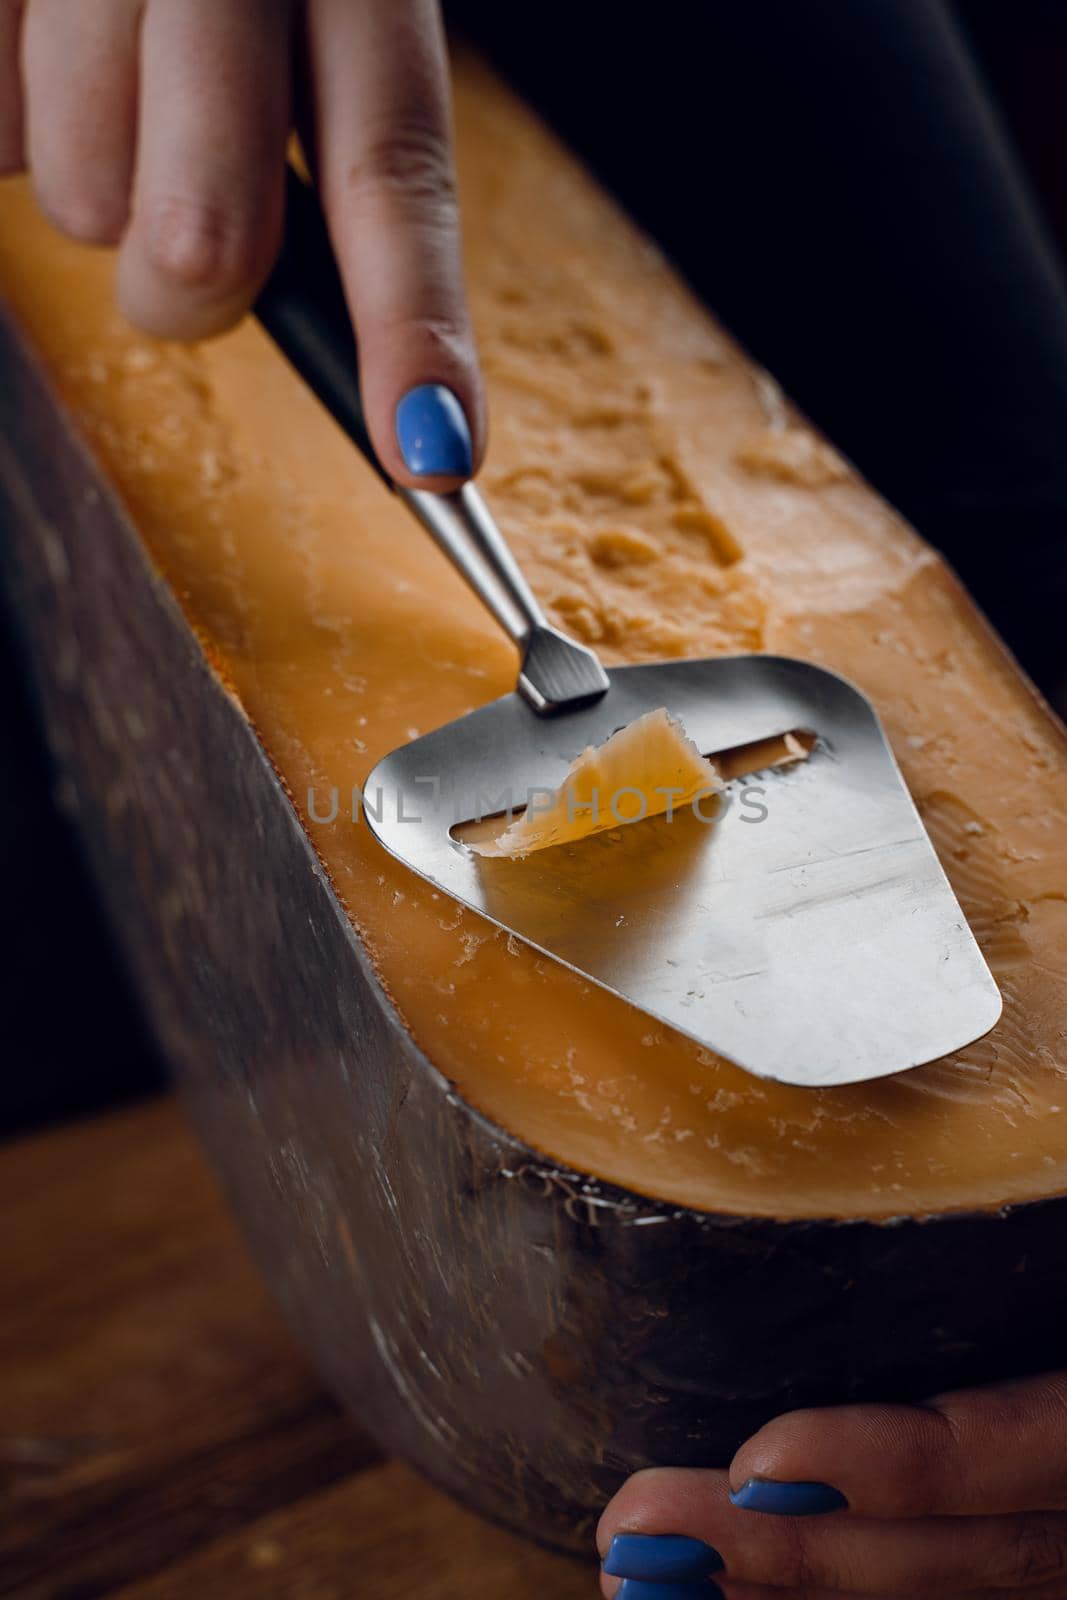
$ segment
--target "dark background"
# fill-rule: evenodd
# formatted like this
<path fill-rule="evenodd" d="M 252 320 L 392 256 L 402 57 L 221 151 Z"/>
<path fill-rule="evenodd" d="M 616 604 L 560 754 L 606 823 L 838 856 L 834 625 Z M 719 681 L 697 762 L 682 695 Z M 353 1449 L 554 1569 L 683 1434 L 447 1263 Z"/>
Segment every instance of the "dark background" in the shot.
<path fill-rule="evenodd" d="M 1046 695 L 1067 707 L 1067 292 L 1067 5 L 1054 0 L 764 0 L 544 0 L 533 10 L 489 0 L 455 0 L 449 17 L 495 59 L 665 249 L 699 294 L 881 491 L 947 554 Z M 163 1073 L 104 927 L 70 833 L 53 802 L 50 777 L 9 631 L 0 631 L 0 871 L 0 960 L 4 1050 L 0 1130 L 13 1131 L 158 1087 Z"/>

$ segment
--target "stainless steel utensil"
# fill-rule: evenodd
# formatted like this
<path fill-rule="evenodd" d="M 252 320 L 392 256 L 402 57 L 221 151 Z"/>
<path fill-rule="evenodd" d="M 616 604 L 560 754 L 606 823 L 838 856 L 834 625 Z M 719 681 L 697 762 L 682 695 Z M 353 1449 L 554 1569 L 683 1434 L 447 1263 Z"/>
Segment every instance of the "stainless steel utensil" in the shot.
<path fill-rule="evenodd" d="M 810 1087 L 858 1082 L 898 1072 L 957 1050 L 987 1032 L 998 1020 L 1002 1000 L 915 809 L 874 710 L 854 685 L 811 663 L 772 656 L 746 656 L 603 668 L 593 653 L 550 627 L 475 487 L 450 495 L 396 490 L 517 645 L 521 665 L 516 692 L 408 744 L 378 762 L 363 788 L 366 819 L 385 848 L 424 878 L 537 948 L 754 1074 Z M 457 823 L 520 806 L 539 791 L 558 787 L 575 755 L 659 706 L 669 710 L 705 755 L 803 730 L 816 737 L 807 760 L 728 787 L 722 813 L 711 823 L 687 809 L 516 860 L 481 860 L 457 837 Z M 360 409 L 356 350 L 340 283 L 314 195 L 293 176 L 283 253 L 256 309 L 266 327 L 380 473 Z"/>

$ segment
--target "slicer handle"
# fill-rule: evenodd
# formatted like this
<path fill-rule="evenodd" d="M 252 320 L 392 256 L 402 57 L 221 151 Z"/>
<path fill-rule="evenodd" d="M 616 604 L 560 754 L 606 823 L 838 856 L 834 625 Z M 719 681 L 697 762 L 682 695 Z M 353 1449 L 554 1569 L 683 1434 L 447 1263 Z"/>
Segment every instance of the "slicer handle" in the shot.
<path fill-rule="evenodd" d="M 287 169 L 286 215 L 283 240 L 277 261 L 253 308 L 266 331 L 390 489 L 394 490 L 431 535 L 520 650 L 522 662 L 518 688 L 538 713 L 559 710 L 603 695 L 609 680 L 592 651 L 570 640 L 549 625 L 481 495 L 471 483 L 445 495 L 395 486 L 377 457 L 366 423 L 360 392 L 358 351 L 345 296 L 322 209 L 314 190 L 291 167 Z"/>
<path fill-rule="evenodd" d="M 341 279 L 320 203 L 312 187 L 289 165 L 286 177 L 285 227 L 277 260 L 254 305 L 255 314 L 280 349 L 390 489 L 395 487 L 377 457 L 367 426 L 361 401 L 357 347 Z"/>

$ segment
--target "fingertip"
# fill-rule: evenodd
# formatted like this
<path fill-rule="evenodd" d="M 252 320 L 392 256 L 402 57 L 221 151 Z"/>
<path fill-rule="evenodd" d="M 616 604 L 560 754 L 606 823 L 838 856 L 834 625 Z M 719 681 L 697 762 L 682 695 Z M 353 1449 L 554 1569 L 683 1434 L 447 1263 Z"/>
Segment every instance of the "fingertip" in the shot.
<path fill-rule="evenodd" d="M 37 201 L 44 216 L 57 230 L 76 242 L 99 247 L 114 247 L 120 243 L 128 222 L 129 206 L 128 192 L 117 189 L 98 189 L 84 185 L 70 185 L 60 188 L 43 182 L 38 178 L 34 184 Z"/>
<path fill-rule="evenodd" d="M 694 1533 L 703 1538 L 703 1524 L 710 1508 L 725 1500 L 725 1474 L 715 1469 L 688 1469 L 668 1467 L 653 1467 L 639 1470 L 629 1477 L 606 1507 L 599 1520 L 596 1535 L 597 1548 L 602 1560 L 606 1556 L 613 1538 L 622 1531 L 638 1534 Z"/>
<path fill-rule="evenodd" d="M 161 280 L 145 263 L 136 246 L 125 242 L 119 252 L 116 275 L 116 298 L 121 313 L 134 327 L 155 338 L 192 342 L 226 332 L 237 323 L 248 308 L 250 297 L 242 295 L 233 299 L 203 299 L 196 296 L 176 295 L 171 284 Z"/>
<path fill-rule="evenodd" d="M 836 1488 L 828 1484 L 810 1481 L 783 1481 L 750 1477 L 740 1488 L 730 1492 L 730 1502 L 740 1510 L 779 1516 L 802 1517 L 825 1515 L 848 1507 L 847 1498 Z"/>
<path fill-rule="evenodd" d="M 732 1498 L 754 1480 L 791 1480 L 815 1476 L 803 1470 L 803 1464 L 821 1453 L 830 1411 L 813 1411 L 809 1409 L 783 1413 L 760 1428 L 739 1447 L 728 1468 L 728 1479 Z"/>
<path fill-rule="evenodd" d="M 438 493 L 452 493 L 476 475 L 484 458 L 486 427 L 479 373 L 472 351 L 455 361 L 420 362 L 416 340 L 415 361 L 397 362 L 398 350 L 394 343 L 373 332 L 363 343 L 363 387 L 369 425 L 374 445 L 385 471 L 398 486 Z"/>
<path fill-rule="evenodd" d="M 146 205 L 135 215 L 123 241 L 119 257 L 116 290 L 121 311 L 135 326 L 156 337 L 189 341 L 212 337 L 232 329 L 248 311 L 269 271 L 280 239 L 281 203 L 254 222 L 224 208 L 200 202 L 168 201 Z"/>
<path fill-rule="evenodd" d="M 277 205 L 256 218 L 235 208 L 198 199 L 164 198 L 147 204 L 138 220 L 137 241 L 147 267 L 174 292 L 191 291 L 222 303 L 246 292 L 264 277 L 279 241 L 280 209 Z"/>
<path fill-rule="evenodd" d="M 457 485 L 468 480 L 474 469 L 472 432 L 465 408 L 454 390 L 442 383 L 416 383 L 400 397 L 394 411 L 394 433 L 404 469 L 417 487 L 441 484 Z"/>
<path fill-rule="evenodd" d="M 68 6 L 57 0 L 23 5 L 17 59 L 4 50 L 16 82 L 0 87 L 0 151 L 16 155 L 32 173 L 34 192 L 43 215 L 64 235 L 86 245 L 111 247 L 119 243 L 127 224 L 135 138 L 137 22 L 133 7 L 120 5 Z"/>
<path fill-rule="evenodd" d="M 251 305 L 252 295 L 246 292 L 227 299 L 201 299 L 195 296 L 176 295 L 170 285 L 160 282 L 125 245 L 119 252 L 116 276 L 116 298 L 120 312 L 134 327 L 154 338 L 192 342 L 217 336 L 230 330 L 239 323 Z"/>

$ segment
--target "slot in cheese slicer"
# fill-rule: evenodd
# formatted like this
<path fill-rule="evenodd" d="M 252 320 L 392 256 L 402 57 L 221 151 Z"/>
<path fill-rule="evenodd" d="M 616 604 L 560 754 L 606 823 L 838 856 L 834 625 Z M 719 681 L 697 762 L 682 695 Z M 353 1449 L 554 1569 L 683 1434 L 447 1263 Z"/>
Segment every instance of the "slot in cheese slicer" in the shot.
<path fill-rule="evenodd" d="M 404 746 L 377 763 L 364 786 L 365 816 L 384 847 L 430 883 L 553 958 L 755 1075 L 813 1087 L 873 1080 L 941 1057 L 983 1036 L 1000 1017 L 1001 997 L 932 847 L 871 704 L 854 686 L 832 672 L 800 660 L 758 655 L 621 666 L 605 671 L 592 651 L 550 627 L 476 488 L 445 495 L 395 489 L 514 642 L 521 658 L 517 690 Z M 708 756 L 804 730 L 817 737 L 807 759 L 749 780 L 758 803 L 743 807 L 727 789 L 722 815 L 710 827 L 682 811 L 514 860 L 482 860 L 454 836 L 454 824 L 484 814 L 493 796 L 522 797 L 559 786 L 577 754 L 658 707 L 681 721 L 690 739 Z M 286 234 L 279 261 L 255 308 L 268 332 L 381 476 L 361 410 L 356 345 L 318 201 L 309 186 L 290 172 Z"/>

